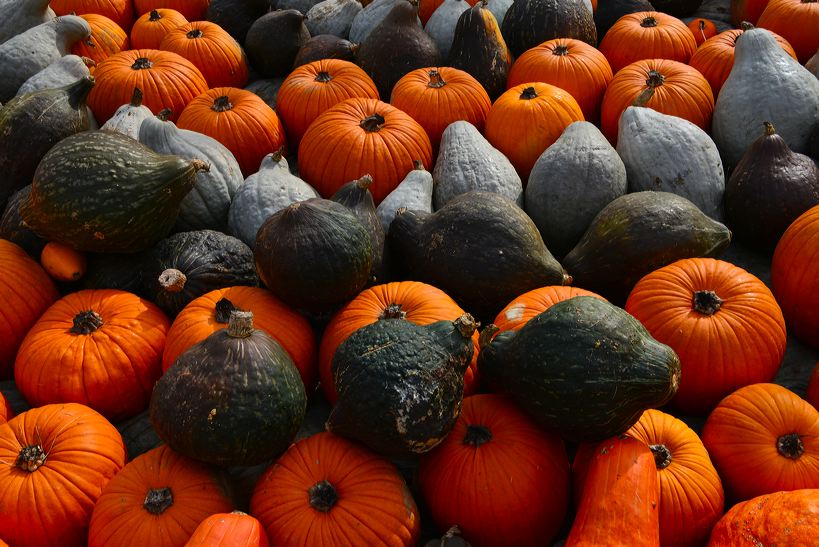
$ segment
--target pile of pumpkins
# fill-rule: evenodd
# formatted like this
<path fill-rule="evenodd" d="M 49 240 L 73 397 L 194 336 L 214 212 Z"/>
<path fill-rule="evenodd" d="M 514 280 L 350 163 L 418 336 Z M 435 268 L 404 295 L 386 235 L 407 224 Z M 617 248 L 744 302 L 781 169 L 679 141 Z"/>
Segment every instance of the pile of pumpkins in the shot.
<path fill-rule="evenodd" d="M 803 344 L 819 359 L 819 3 L 814 0 L 731 0 L 731 23 L 695 18 L 697 0 L 213 0 L 0 0 L 0 381 L 0 546 L 533 545 L 813 545 L 819 519 L 819 366 L 792 390 L 775 383 L 788 345 Z M 720 257 L 734 241 L 771 264 L 769 282 Z"/>

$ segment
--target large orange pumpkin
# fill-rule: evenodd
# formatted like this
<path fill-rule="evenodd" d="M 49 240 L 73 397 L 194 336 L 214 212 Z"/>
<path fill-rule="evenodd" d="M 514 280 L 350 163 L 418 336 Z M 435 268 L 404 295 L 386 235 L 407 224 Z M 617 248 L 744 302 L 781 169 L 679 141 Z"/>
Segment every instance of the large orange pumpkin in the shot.
<path fill-rule="evenodd" d="M 697 48 L 696 40 L 686 25 L 676 17 L 660 12 L 645 11 L 622 15 L 608 31 L 598 47 L 605 56 L 615 74 L 622 68 L 636 61 L 644 59 L 667 59 L 687 63 Z"/>
<path fill-rule="evenodd" d="M 425 325 L 442 320 L 454 320 L 466 312 L 450 297 L 440 289 L 422 282 L 404 281 L 377 285 L 363 291 L 333 316 L 324 330 L 319 351 L 319 372 L 322 389 L 327 400 L 332 404 L 336 402 L 338 396 L 335 389 L 331 367 L 333 355 L 340 344 L 358 329 L 382 319 L 396 318 L 404 319 L 420 325 Z M 478 334 L 476 330 L 473 336 L 475 349 L 472 361 L 465 374 L 465 395 L 469 395 L 477 389 L 477 380 L 475 376 L 478 349 Z"/>
<path fill-rule="evenodd" d="M 312 328 L 306 319 L 288 307 L 267 290 L 254 287 L 237 286 L 214 290 L 193 300 L 178 314 L 169 330 L 162 360 L 162 368 L 165 372 L 182 352 L 218 330 L 227 328 L 230 312 L 235 309 L 253 312 L 254 327 L 264 331 L 280 343 L 293 360 L 309 394 L 316 383 L 316 341 Z"/>
<path fill-rule="evenodd" d="M 72 14 L 82 15 L 89 14 L 95 14 L 104 16 L 110 19 L 126 32 L 129 32 L 134 21 L 134 11 L 133 0 L 51 0 L 49 6 L 58 16 Z"/>
<path fill-rule="evenodd" d="M 757 26 L 779 34 L 786 39 L 793 47 L 800 63 L 805 64 L 816 52 L 819 47 L 819 0 L 770 0 L 758 20 Z"/>
<path fill-rule="evenodd" d="M 499 97 L 491 107 L 486 121 L 485 136 L 492 145 L 506 155 L 515 168 L 524 183 L 528 180 L 529 173 L 541 153 L 558 139 L 566 127 L 576 121 L 584 121 L 584 116 L 577 102 L 567 91 L 552 85 L 540 82 L 530 82 L 510 88 Z"/>
<path fill-rule="evenodd" d="M 218 470 L 177 454 L 164 444 L 139 456 L 129 463 L 107 484 L 94 507 L 89 530 L 89 547 L 99 547 L 136 545 L 156 547 L 172 547 L 184 545 L 202 521 L 212 514 L 231 512 L 233 505 L 224 488 L 224 480 Z"/>
<path fill-rule="evenodd" d="M 789 226 L 780 239 L 774 251 L 771 269 L 771 283 L 773 291 L 791 330 L 799 340 L 819 350 L 819 206 L 815 206 L 802 214 Z"/>
<path fill-rule="evenodd" d="M 714 96 L 707 80 L 695 69 L 678 61 L 659 59 L 646 59 L 629 64 L 618 72 L 610 83 L 604 96 L 601 108 L 601 131 L 613 145 L 616 145 L 620 115 L 640 97 L 647 93 L 652 93 L 643 105 L 662 113 L 681 117 L 695 124 L 705 131 L 709 132 L 714 108 Z"/>
<path fill-rule="evenodd" d="M 724 397 L 740 387 L 755 383 L 772 381 L 783 359 L 786 343 L 785 322 L 776 300 L 762 281 L 746 271 L 730 263 L 710 258 L 694 258 L 680 260 L 646 275 L 631 291 L 624 308 L 645 326 L 655 339 L 672 347 L 680 358 L 682 370 L 679 388 L 671 404 L 688 413 L 708 413 Z"/>
<path fill-rule="evenodd" d="M 420 160 L 426 170 L 430 170 L 432 163 L 432 150 L 430 140 L 423 128 L 408 115 L 396 107 L 375 99 L 351 98 L 340 102 L 317 117 L 302 138 L 298 157 L 299 175 L 323 196 L 329 198 L 344 184 L 370 173 L 374 181 L 369 188 L 377 205 L 415 168 L 415 161 Z"/>
<path fill-rule="evenodd" d="M 494 394 L 470 396 L 464 399 L 461 413 L 453 429 L 442 443 L 422 458 L 418 473 L 420 488 L 433 519 L 442 533 L 456 523 L 466 540 L 475 546 L 506 545 L 550 545 L 562 526 L 569 500 L 569 465 L 563 441 L 555 435 L 544 432 L 509 400 Z"/>
<path fill-rule="evenodd" d="M 434 154 L 437 154 L 442 134 L 446 127 L 455 121 L 464 120 L 472 124 L 482 133 L 491 104 L 489 97 L 480 83 L 467 72 L 451 67 L 429 67 L 413 70 L 404 75 L 394 86 L 391 94 L 390 103 L 408 114 L 422 126 L 429 136 Z"/>
<path fill-rule="evenodd" d="M 0 391 L 0 424 L 5 423 L 11 419 L 14 415 L 13 411 L 8 401 Z"/>
<path fill-rule="evenodd" d="M 263 525 L 271 545 L 377 545 L 406 546 L 415 545 L 420 535 L 420 522 L 417 507 L 402 477 L 391 463 L 357 444 L 327 432 L 322 432 L 294 443 L 271 467 L 263 473 L 256 485 L 250 503 L 250 511 Z"/>
<path fill-rule="evenodd" d="M 288 75 L 279 89 L 276 100 L 276 109 L 284 124 L 290 144 L 296 149 L 310 125 L 318 116 L 331 107 L 346 99 L 355 97 L 379 99 L 378 91 L 372 79 L 358 66 L 348 61 L 339 59 L 323 59 L 300 66 Z"/>
<path fill-rule="evenodd" d="M 94 14 L 85 14 L 80 16 L 88 22 L 92 30 L 92 34 L 88 39 L 75 42 L 71 50 L 73 54 L 90 58 L 97 63 L 110 56 L 121 51 L 129 49 L 129 41 L 128 36 L 124 30 L 112 20 L 102 15 Z M 92 74 L 95 69 L 91 68 Z"/>
<path fill-rule="evenodd" d="M 0 427 L 0 530 L 5 540 L 16 546 L 31 546 L 78 547 L 87 545 L 89 524 L 94 506 L 106 485 L 125 465 L 126 451 L 122 438 L 116 428 L 98 413 L 80 403 L 47 405 L 24 412 Z"/>
<path fill-rule="evenodd" d="M 188 23 L 187 19 L 180 13 L 175 10 L 162 8 L 149 11 L 138 18 L 132 27 L 130 37 L 131 45 L 133 49 L 159 49 L 162 40 L 168 32 L 177 27 Z"/>
<path fill-rule="evenodd" d="M 199 21 L 205 19 L 210 0 L 134 0 L 134 9 L 137 17 L 152 10 L 162 8 L 169 8 L 178 11 L 189 21 Z"/>
<path fill-rule="evenodd" d="M 175 122 L 181 112 L 190 101 L 208 89 L 207 83 L 199 70 L 191 63 L 175 53 L 147 49 L 125 51 L 112 55 L 97 65 L 94 73 L 96 82 L 89 95 L 88 102 L 100 126 L 111 117 L 119 107 L 130 102 L 134 87 L 143 90 L 143 104 L 156 114 L 166 107 L 171 110 L 170 120 Z"/>
<path fill-rule="evenodd" d="M 269 543 L 260 522 L 251 516 L 239 511 L 234 511 L 230 513 L 218 513 L 210 516 L 201 522 L 184 547 L 268 547 Z"/>
<path fill-rule="evenodd" d="M 178 26 L 166 33 L 160 44 L 159 49 L 176 53 L 188 60 L 201 71 L 209 87 L 243 87 L 248 82 L 248 64 L 243 50 L 237 41 L 217 24 L 206 21 L 195 21 Z"/>
<path fill-rule="evenodd" d="M 725 485 L 726 490 L 736 502 L 762 495 L 784 490 L 819 488 L 819 411 L 799 396 L 782 386 L 769 383 L 760 383 L 741 388 L 724 399 L 710 415 L 703 428 L 702 439 Z"/>
<path fill-rule="evenodd" d="M 47 308 L 60 297 L 52 280 L 39 264 L 17 245 L 5 239 L 0 239 L 0 271 L 5 272 L 0 278 L 0 300 L 7 311 L 0 315 L 0 380 L 8 378 L 12 375 L 12 366 L 21 343 L 28 332 Z"/>
<path fill-rule="evenodd" d="M 67 295 L 50 307 L 32 328 L 21 345 L 15 364 L 15 379 L 18 388 L 29 403 L 35 406 L 51 403 L 77 402 L 87 405 L 112 420 L 119 420 L 139 413 L 147 407 L 153 385 L 161 375 L 161 358 L 170 321 L 156 305 L 131 293 L 118 290 L 103 289 L 81 291 Z"/>
<path fill-rule="evenodd" d="M 257 172 L 263 157 L 282 148 L 286 142 L 284 129 L 276 113 L 257 95 L 247 90 L 231 87 L 219 87 L 208 90 L 190 101 L 180 116 L 177 124 L 179 128 L 200 132 L 217 140 L 233 153 L 245 177 Z"/>
<path fill-rule="evenodd" d="M 582 41 L 569 38 L 557 38 L 543 43 L 524 52 L 515 62 L 510 69 L 507 80 L 507 88 L 530 82 L 544 82 L 558 87 L 570 93 L 582 110 L 585 120 L 598 123 L 601 103 L 606 89 L 613 76 L 613 71 L 606 58 L 600 51 Z"/>
<path fill-rule="evenodd" d="M 494 325 L 498 328 L 498 332 L 509 330 L 517 330 L 523 327 L 527 322 L 557 303 L 578 296 L 591 296 L 605 300 L 602 296 L 584 289 L 568 286 L 546 286 L 526 292 L 513 300 L 498 314 L 494 321 Z"/>

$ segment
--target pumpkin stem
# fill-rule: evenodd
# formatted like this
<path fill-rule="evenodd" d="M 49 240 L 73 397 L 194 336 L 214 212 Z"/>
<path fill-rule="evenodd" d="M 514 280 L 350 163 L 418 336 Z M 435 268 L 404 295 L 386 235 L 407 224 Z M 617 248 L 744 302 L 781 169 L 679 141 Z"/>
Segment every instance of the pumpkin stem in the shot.
<path fill-rule="evenodd" d="M 481 331 L 479 335 L 479 349 L 483 349 L 490 345 L 494 337 L 501 329 L 494 324 L 490 324 Z"/>
<path fill-rule="evenodd" d="M 437 69 L 433 69 L 428 72 L 429 80 L 427 86 L 431 88 L 439 88 L 443 87 L 447 84 L 443 79 L 440 73 Z"/>
<path fill-rule="evenodd" d="M 315 81 L 321 83 L 327 83 L 331 81 L 332 77 L 328 72 L 324 71 L 319 71 L 315 77 Z"/>
<path fill-rule="evenodd" d="M 203 36 L 203 32 L 200 29 L 196 28 L 190 31 L 186 34 L 187 38 L 192 39 L 200 38 Z"/>
<path fill-rule="evenodd" d="M 331 508 L 335 505 L 338 500 L 338 496 L 337 492 L 330 482 L 323 480 L 313 485 L 308 491 L 310 506 L 317 510 L 324 513 L 329 512 Z"/>
<path fill-rule="evenodd" d="M 222 95 L 214 100 L 211 109 L 217 112 L 223 112 L 231 110 L 233 106 L 229 99 L 227 95 Z"/>
<path fill-rule="evenodd" d="M 138 87 L 134 87 L 132 97 L 130 102 L 130 106 L 137 107 L 141 106 L 143 99 L 143 93 Z"/>
<path fill-rule="evenodd" d="M 750 30 L 755 28 L 753 24 L 747 21 L 742 21 L 740 25 L 741 30 L 746 31 Z M 736 38 L 734 40 L 736 43 Z"/>
<path fill-rule="evenodd" d="M 648 72 L 649 76 L 646 80 L 646 84 L 651 88 L 659 87 L 664 84 L 665 77 L 659 72 L 655 70 L 652 70 Z"/>
<path fill-rule="evenodd" d="M 38 445 L 30 445 L 22 448 L 15 463 L 16 467 L 28 472 L 32 472 L 35 471 L 45 463 L 47 456 L 41 445 L 37 444 Z"/>
<path fill-rule="evenodd" d="M 538 95 L 534 87 L 531 86 L 524 88 L 519 97 L 522 100 L 531 100 L 537 97 Z"/>
<path fill-rule="evenodd" d="M 69 332 L 76 334 L 80 334 L 85 335 L 93 333 L 103 325 L 103 321 L 99 314 L 92 310 L 86 310 L 78 313 L 73 319 L 73 325 Z"/>
<path fill-rule="evenodd" d="M 764 122 L 763 122 L 765 129 L 765 135 L 768 136 L 772 136 L 776 134 L 776 131 L 772 123 L 766 121 Z"/>
<path fill-rule="evenodd" d="M 159 13 L 156 9 L 150 11 L 149 20 L 149 21 L 154 22 L 155 22 L 161 19 L 161 15 Z"/>
<path fill-rule="evenodd" d="M 569 53 L 569 48 L 565 45 L 561 44 L 553 48 L 552 53 L 553 55 L 558 56 L 567 56 Z"/>
<path fill-rule="evenodd" d="M 227 331 L 228 336 L 232 338 L 247 338 L 254 332 L 253 319 L 253 313 L 249 311 L 234 310 L 230 314 Z"/>
<path fill-rule="evenodd" d="M 361 190 L 365 190 L 369 188 L 373 182 L 372 175 L 366 174 L 360 178 L 356 180 L 356 187 Z"/>
<path fill-rule="evenodd" d="M 795 460 L 799 458 L 805 451 L 803 442 L 801 440 L 800 436 L 796 433 L 793 433 L 785 435 L 778 438 L 777 443 L 777 449 L 779 454 L 787 458 Z"/>
<path fill-rule="evenodd" d="M 413 160 L 414 170 L 425 170 L 423 163 L 421 160 L 415 159 L 417 160 Z"/>
<path fill-rule="evenodd" d="M 462 441 L 462 444 L 472 446 L 477 448 L 484 444 L 488 443 L 492 438 L 492 434 L 489 428 L 483 425 L 473 425 L 471 424 L 467 426 L 466 432 Z"/>
<path fill-rule="evenodd" d="M 459 332 L 463 338 L 470 338 L 478 327 L 479 323 L 475 321 L 472 315 L 468 313 L 465 313 L 456 319 L 453 323 L 455 327 Z"/>
<path fill-rule="evenodd" d="M 163 271 L 158 278 L 159 285 L 167 292 L 174 293 L 179 293 L 184 289 L 187 279 L 186 275 L 182 272 L 174 268 L 170 268 Z"/>
<path fill-rule="evenodd" d="M 713 291 L 707 290 L 702 291 L 696 291 L 693 296 L 692 306 L 694 310 L 706 316 L 710 316 L 716 313 L 720 308 L 724 301 Z"/>
<path fill-rule="evenodd" d="M 215 321 L 221 324 L 228 324 L 230 319 L 231 313 L 238 310 L 231 301 L 226 298 L 222 298 L 216 303 L 215 310 Z"/>
<path fill-rule="evenodd" d="M 162 121 L 166 121 L 170 118 L 172 114 L 172 110 L 169 108 L 164 108 L 155 116 Z"/>
<path fill-rule="evenodd" d="M 649 16 L 644 18 L 641 22 L 641 27 L 645 28 L 656 27 L 658 24 L 657 20 L 653 16 Z"/>
<path fill-rule="evenodd" d="M 698 22 L 698 28 L 701 34 L 703 40 L 704 42 L 707 38 L 704 31 L 705 29 L 705 20 L 701 19 Z"/>
<path fill-rule="evenodd" d="M 365 131 L 370 132 L 378 132 L 383 126 L 385 119 L 379 114 L 376 113 L 370 116 L 369 116 L 361 121 L 360 125 Z"/>
<path fill-rule="evenodd" d="M 154 63 L 149 59 L 145 57 L 138 57 L 134 62 L 131 67 L 131 69 L 136 70 L 151 69 Z"/>
<path fill-rule="evenodd" d="M 157 489 L 150 489 L 147 493 L 142 506 L 150 513 L 154 515 L 159 515 L 173 505 L 173 497 L 171 489 L 168 487 Z"/>
<path fill-rule="evenodd" d="M 648 446 L 654 455 L 656 469 L 664 469 L 672 463 L 672 455 L 669 449 L 664 445 L 658 444 Z"/>
<path fill-rule="evenodd" d="M 385 308 L 379 316 L 379 320 L 388 319 L 406 319 L 407 313 L 402 310 L 402 304 L 392 303 Z"/>

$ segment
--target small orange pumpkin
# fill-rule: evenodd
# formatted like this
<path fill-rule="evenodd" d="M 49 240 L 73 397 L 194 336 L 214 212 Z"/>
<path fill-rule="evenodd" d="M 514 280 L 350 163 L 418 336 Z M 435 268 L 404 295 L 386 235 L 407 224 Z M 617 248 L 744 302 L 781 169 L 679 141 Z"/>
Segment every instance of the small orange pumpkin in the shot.
<path fill-rule="evenodd" d="M 50 242 L 45 245 L 41 254 L 40 260 L 41 264 L 48 274 L 55 280 L 68 282 L 79 280 L 85 273 L 87 266 L 86 256 L 83 252 L 75 250 L 68 246 L 58 242 Z"/>
<path fill-rule="evenodd" d="M 75 42 L 71 52 L 76 55 L 87 57 L 98 63 L 111 55 L 130 48 L 128 36 L 124 30 L 112 20 L 105 16 L 91 13 L 80 16 L 89 23 L 92 30 L 92 35 L 88 39 Z M 93 74 L 94 68 L 89 68 Z"/>
<path fill-rule="evenodd" d="M 240 511 L 234 511 L 230 513 L 218 513 L 210 516 L 201 522 L 184 547 L 268 547 L 269 543 L 260 522 L 255 518 Z"/>
<path fill-rule="evenodd" d="M 8 401 L 0 391 L 0 424 L 5 423 L 11 419 L 14 415 L 13 411 Z"/>
<path fill-rule="evenodd" d="M 698 47 L 708 39 L 716 35 L 717 33 L 717 26 L 711 21 L 704 18 L 696 18 L 689 22 L 687 26 L 694 36 L 697 47 Z"/>
<path fill-rule="evenodd" d="M 165 8 L 172 9 L 179 12 L 189 21 L 200 21 L 206 19 L 206 15 L 210 0 L 134 0 L 134 12 L 139 16 L 156 9 Z"/>
<path fill-rule="evenodd" d="M 111 20 L 125 32 L 130 32 L 134 19 L 134 11 L 133 0 L 51 0 L 49 6 L 58 16 L 72 14 L 84 15 L 85 14 L 95 14 L 104 16 Z"/>
<path fill-rule="evenodd" d="M 546 286 L 526 292 L 513 300 L 498 314 L 494 321 L 494 325 L 498 328 L 498 332 L 509 330 L 517 330 L 523 327 L 527 322 L 557 303 L 578 296 L 591 296 L 605 300 L 602 296 L 584 289 L 568 286 Z"/>
<path fill-rule="evenodd" d="M 161 42 L 167 33 L 177 27 L 188 23 L 187 19 L 180 13 L 175 10 L 170 9 L 160 8 L 148 12 L 139 17 L 133 26 L 130 35 L 131 47 L 134 49 L 160 49 Z"/>
<path fill-rule="evenodd" d="M 159 49 L 176 53 L 189 61 L 200 70 L 210 88 L 223 87 L 244 87 L 248 80 L 248 66 L 245 54 L 238 42 L 217 24 L 206 21 L 196 21 L 178 26 L 166 33 L 160 44 Z"/>
<path fill-rule="evenodd" d="M 605 35 L 599 46 L 600 51 L 605 55 L 615 74 L 622 68 L 636 61 L 644 59 L 666 59 L 687 63 L 697 48 L 697 44 L 690 30 L 681 20 L 665 13 L 650 11 L 645 11 L 622 15 Z"/>
<path fill-rule="evenodd" d="M 770 0 L 756 23 L 758 27 L 767 29 L 784 37 L 793 47 L 801 64 L 805 64 L 816 52 L 819 47 L 819 0 Z"/>

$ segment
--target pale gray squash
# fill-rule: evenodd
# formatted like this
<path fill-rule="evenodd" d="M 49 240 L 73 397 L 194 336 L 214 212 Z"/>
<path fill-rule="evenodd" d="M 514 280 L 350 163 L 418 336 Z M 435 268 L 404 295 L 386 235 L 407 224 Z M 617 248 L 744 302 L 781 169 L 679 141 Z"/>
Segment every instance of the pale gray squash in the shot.
<path fill-rule="evenodd" d="M 61 57 L 70 53 L 72 45 L 79 40 L 87 38 L 91 35 L 91 28 L 85 19 L 71 15 L 66 15 L 41 24 L 13 37 L 0 45 L 0 102 L 4 103 L 16 95 L 17 91 L 26 80 Z"/>
<path fill-rule="evenodd" d="M 264 157 L 258 171 L 248 177 L 235 194 L 230 209 L 228 219 L 229 233 L 246 243 L 251 249 L 255 248 L 257 232 L 268 217 L 293 203 L 319 197 L 318 193 L 307 183 L 291 173 L 287 161 L 278 151 Z"/>
<path fill-rule="evenodd" d="M 45 89 L 57 89 L 90 75 L 89 67 L 97 65 L 91 58 L 70 54 L 61 57 L 30 77 L 21 85 L 16 94 L 18 96 L 22 94 Z M 86 107 L 89 120 L 89 126 L 92 131 L 100 128 L 90 108 Z"/>
<path fill-rule="evenodd" d="M 522 181 L 509 160 L 483 137 L 474 125 L 465 121 L 456 121 L 448 126 L 443 132 L 438 155 L 433 172 L 433 206 L 436 211 L 456 196 L 475 190 L 497 193 L 515 202 L 519 207 L 523 208 L 524 198 Z"/>
<path fill-rule="evenodd" d="M 721 154 L 725 170 L 729 172 L 736 166 L 746 150 L 758 136 L 759 129 L 766 121 L 772 123 L 793 152 L 807 153 L 811 131 L 819 121 L 819 80 L 783 50 L 768 30 L 756 28 L 744 32 L 736 41 L 735 56 L 733 67 L 717 98 L 712 125 L 712 136 Z"/>
<path fill-rule="evenodd" d="M 353 19 L 363 9 L 361 4 L 356 0 L 324 0 L 311 8 L 307 13 L 305 24 L 310 32 L 311 36 L 324 35 L 334 35 L 346 39 L 349 35 Z"/>
<path fill-rule="evenodd" d="M 563 257 L 578 243 L 596 215 L 608 204 L 627 192 L 627 179 L 625 166 L 615 150 L 596 126 L 589 122 L 579 121 L 569 125 L 557 140 L 541 154 L 530 173 L 525 194 L 527 214 L 534 220 L 547 246 L 556 257 Z"/>
<path fill-rule="evenodd" d="M 441 59 L 447 59 L 452 45 L 456 26 L 461 14 L 472 6 L 465 0 L 445 0 L 433 13 L 430 17 L 425 26 L 425 30 L 436 43 L 441 54 Z"/>
<path fill-rule="evenodd" d="M 645 107 L 629 106 L 619 119 L 617 150 L 625 166 L 628 180 L 628 193 L 648 190 L 674 193 L 688 199 L 714 220 L 723 221 L 723 196 L 725 189 L 725 177 L 718 149 L 707 133 L 693 123 L 678 117 L 664 114 Z"/>
<path fill-rule="evenodd" d="M 514 0 L 488 0 L 488 1 L 485 7 L 493 14 L 499 26 L 502 25 L 506 13 L 511 6 Z"/>
<path fill-rule="evenodd" d="M 277 0 L 279 1 L 271 4 L 275 4 L 275 9 L 278 10 L 295 9 L 299 11 L 303 14 L 306 14 L 310 9 L 322 0 Z"/>
<path fill-rule="evenodd" d="M 163 111 L 159 117 L 148 117 L 141 124 L 138 135 L 139 141 L 160 154 L 172 154 L 188 159 L 196 158 L 206 161 L 211 168 L 207 171 L 199 171 L 193 188 L 181 202 L 177 219 L 172 231 L 214 230 L 223 231 L 227 228 L 228 214 L 232 199 L 243 180 L 241 170 L 233 154 L 224 146 L 216 140 L 201 133 L 177 128 L 173 122 L 164 121 L 168 111 Z"/>
<path fill-rule="evenodd" d="M 54 19 L 56 15 L 49 5 L 50 0 L 0 0 L 0 43 L 1 44 L 13 37 L 31 28 Z"/>
<path fill-rule="evenodd" d="M 425 170 L 421 162 L 416 160 L 414 169 L 408 173 L 398 186 L 384 198 L 375 210 L 381 221 L 386 234 L 399 209 L 403 208 L 409 210 L 432 213 L 433 187 L 433 175 Z"/>
<path fill-rule="evenodd" d="M 374 0 L 357 14 L 352 22 L 349 34 L 349 40 L 354 43 L 361 44 L 373 29 L 378 26 L 389 13 L 393 6 L 401 2 L 405 2 L 408 0 Z"/>
<path fill-rule="evenodd" d="M 139 135 L 140 127 L 144 120 L 153 117 L 152 111 L 147 107 L 142 104 L 143 95 L 141 90 L 135 87 L 130 103 L 120 106 L 109 120 L 104 123 L 101 129 L 105 130 L 116 131 L 139 141 Z M 207 174 L 200 172 L 200 176 Z"/>
<path fill-rule="evenodd" d="M 806 63 L 805 68 L 807 69 L 817 78 L 819 79 L 819 49 Z"/>

